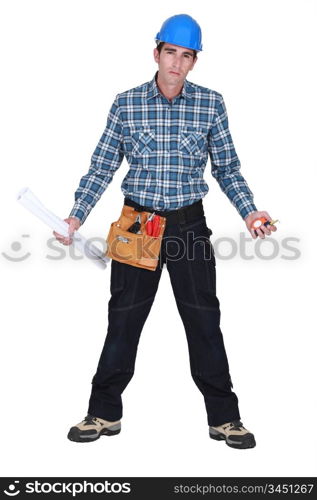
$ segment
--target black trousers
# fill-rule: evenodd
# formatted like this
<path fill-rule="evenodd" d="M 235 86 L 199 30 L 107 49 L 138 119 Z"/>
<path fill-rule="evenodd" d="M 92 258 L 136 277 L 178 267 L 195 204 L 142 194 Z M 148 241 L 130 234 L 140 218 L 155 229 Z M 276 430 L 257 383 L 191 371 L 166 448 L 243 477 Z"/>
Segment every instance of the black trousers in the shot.
<path fill-rule="evenodd" d="M 108 331 L 95 375 L 92 381 L 92 390 L 89 402 L 88 413 L 110 421 L 119 420 L 122 416 L 122 393 L 133 376 L 138 343 L 140 335 L 154 300 L 164 264 L 166 264 L 178 310 L 184 326 L 188 344 L 191 374 L 195 383 L 203 395 L 207 412 L 208 424 L 215 426 L 240 418 L 237 395 L 232 391 L 232 384 L 220 324 L 220 314 L 219 303 L 216 293 L 216 272 L 213 248 L 209 238 L 212 231 L 207 227 L 202 202 L 201 201 L 177 211 L 156 213 L 167 216 L 167 222 L 161 248 L 159 264 L 155 272 L 111 260 L 111 296 L 108 309 Z M 140 210 L 145 208 L 126 198 L 124 202 Z"/>

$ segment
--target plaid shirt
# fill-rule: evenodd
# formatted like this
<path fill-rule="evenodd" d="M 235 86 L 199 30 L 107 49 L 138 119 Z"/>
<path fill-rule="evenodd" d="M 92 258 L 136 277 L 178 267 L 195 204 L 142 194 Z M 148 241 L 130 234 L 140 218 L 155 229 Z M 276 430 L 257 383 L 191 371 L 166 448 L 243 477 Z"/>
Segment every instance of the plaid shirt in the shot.
<path fill-rule="evenodd" d="M 109 184 L 125 156 L 130 167 L 121 185 L 123 195 L 142 205 L 151 207 L 155 210 L 173 210 L 193 203 L 204 197 L 209 189 L 203 177 L 209 154 L 211 161 L 211 172 L 224 192 L 243 218 L 253 211 L 257 210 L 253 202 L 253 195 L 240 171 L 240 163 L 234 147 L 228 126 L 228 120 L 223 97 L 217 92 L 197 85 L 185 80 L 181 93 L 170 102 L 158 89 L 155 76 L 152 81 L 117 95 L 109 113 L 106 127 L 92 156 L 90 170 L 81 178 L 79 186 L 75 193 L 75 203 L 70 215 L 78 217 L 82 224 Z"/>

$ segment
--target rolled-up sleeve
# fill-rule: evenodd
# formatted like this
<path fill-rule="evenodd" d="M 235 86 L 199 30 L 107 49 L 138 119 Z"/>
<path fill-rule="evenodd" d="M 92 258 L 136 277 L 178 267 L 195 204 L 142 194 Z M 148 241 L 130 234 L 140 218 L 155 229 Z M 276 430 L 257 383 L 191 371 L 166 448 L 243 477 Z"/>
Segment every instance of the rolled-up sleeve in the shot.
<path fill-rule="evenodd" d="M 121 164 L 123 159 L 122 124 L 120 117 L 120 110 L 117 97 L 112 106 L 108 115 L 106 127 L 96 147 L 91 159 L 91 164 L 88 173 L 81 177 L 79 186 L 75 192 L 75 203 L 68 217 L 74 216 L 78 218 L 83 224 L 90 212 L 112 180 L 115 172 Z"/>
<path fill-rule="evenodd" d="M 250 213 L 257 210 L 253 200 L 253 194 L 244 178 L 240 172 L 240 162 L 235 149 L 229 129 L 227 112 L 222 94 L 217 93 L 217 99 L 216 106 L 217 112 L 208 136 L 208 146 L 211 163 L 211 172 L 223 191 L 237 210 L 243 219 Z"/>

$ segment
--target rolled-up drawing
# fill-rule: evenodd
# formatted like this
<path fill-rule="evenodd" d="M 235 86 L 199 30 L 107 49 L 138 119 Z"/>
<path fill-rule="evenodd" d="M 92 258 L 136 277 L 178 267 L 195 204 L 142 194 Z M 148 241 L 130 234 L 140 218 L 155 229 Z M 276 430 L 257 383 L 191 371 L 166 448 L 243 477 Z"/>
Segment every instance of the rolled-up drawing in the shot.
<path fill-rule="evenodd" d="M 21 189 L 17 196 L 17 200 L 27 209 L 40 219 L 55 231 L 62 235 L 67 237 L 69 236 L 67 223 L 47 209 L 28 187 Z M 77 249 L 91 260 L 102 269 L 106 268 L 107 263 L 110 259 L 106 257 L 104 252 L 87 240 L 76 230 L 73 236 L 73 243 L 76 249 Z"/>

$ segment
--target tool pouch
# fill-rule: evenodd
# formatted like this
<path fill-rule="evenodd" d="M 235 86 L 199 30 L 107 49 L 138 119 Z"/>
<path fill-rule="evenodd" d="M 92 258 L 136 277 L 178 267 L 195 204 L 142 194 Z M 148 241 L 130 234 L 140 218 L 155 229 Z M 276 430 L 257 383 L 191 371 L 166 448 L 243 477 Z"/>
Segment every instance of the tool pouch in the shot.
<path fill-rule="evenodd" d="M 160 216 L 158 237 L 155 237 L 147 235 L 145 225 L 151 212 L 142 212 L 136 211 L 132 206 L 124 205 L 119 219 L 111 224 L 109 232 L 106 240 L 107 244 L 106 256 L 122 263 L 150 270 L 155 271 L 157 267 L 162 240 L 166 224 L 166 218 Z M 141 234 L 135 234 L 128 231 L 139 214 L 141 218 L 141 226 L 140 228 Z"/>

